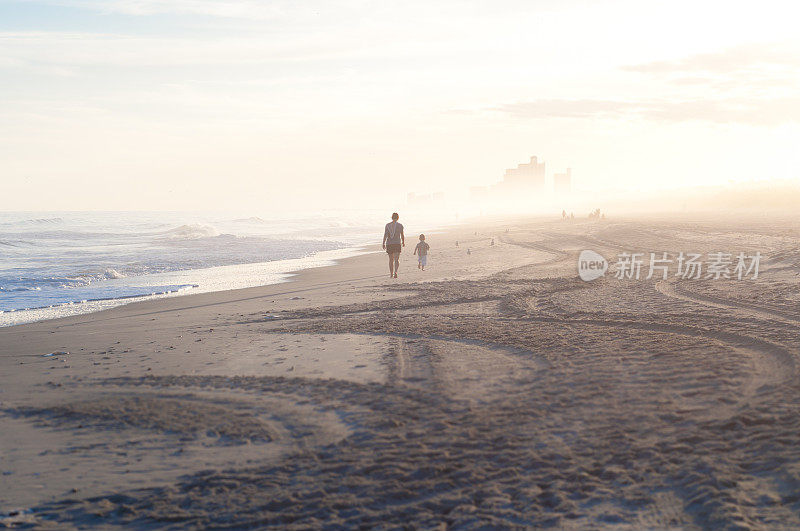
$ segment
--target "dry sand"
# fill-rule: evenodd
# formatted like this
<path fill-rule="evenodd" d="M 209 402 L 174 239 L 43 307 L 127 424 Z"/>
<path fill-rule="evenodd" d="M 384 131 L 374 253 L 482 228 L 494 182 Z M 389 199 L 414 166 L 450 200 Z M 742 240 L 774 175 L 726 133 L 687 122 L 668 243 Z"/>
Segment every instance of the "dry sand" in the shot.
<path fill-rule="evenodd" d="M 286 284 L 136 303 L 95 314 L 0 329 L 0 525 L 56 527 L 131 524 L 141 527 L 345 527 L 406 524 L 418 527 L 526 526 L 652 528 L 800 528 L 800 382 L 798 372 L 800 309 L 800 226 L 796 220 L 707 220 L 585 222 L 522 221 L 489 223 L 430 236 L 430 270 L 419 272 L 408 245 L 398 280 L 388 279 L 385 253 L 364 254 L 333 267 L 305 271 Z M 588 247 L 612 259 L 619 251 L 762 252 L 760 278 L 740 281 L 619 280 L 610 275 L 587 284 L 576 277 L 577 254 Z"/>

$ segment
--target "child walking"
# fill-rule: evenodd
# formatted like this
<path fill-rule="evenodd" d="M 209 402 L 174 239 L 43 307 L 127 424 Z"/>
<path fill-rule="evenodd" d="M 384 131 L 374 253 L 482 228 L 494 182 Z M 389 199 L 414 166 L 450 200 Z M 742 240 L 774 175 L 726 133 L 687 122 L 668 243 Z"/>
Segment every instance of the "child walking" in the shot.
<path fill-rule="evenodd" d="M 424 270 L 424 268 L 427 262 L 427 253 L 430 248 L 429 244 L 425 243 L 425 234 L 420 234 L 419 238 L 419 242 L 416 246 L 414 252 L 415 255 L 418 255 L 418 269 Z"/>

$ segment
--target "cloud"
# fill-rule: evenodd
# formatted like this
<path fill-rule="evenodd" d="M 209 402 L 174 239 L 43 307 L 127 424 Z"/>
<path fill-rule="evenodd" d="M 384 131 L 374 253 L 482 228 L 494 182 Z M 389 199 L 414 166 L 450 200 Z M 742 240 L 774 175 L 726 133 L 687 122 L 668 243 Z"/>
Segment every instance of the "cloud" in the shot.
<path fill-rule="evenodd" d="M 659 120 L 699 120 L 720 123 L 739 123 L 763 125 L 798 122 L 798 90 L 800 82 L 796 67 L 800 62 L 800 50 L 795 43 L 751 43 L 730 48 L 720 52 L 696 54 L 670 61 L 656 61 L 622 67 L 622 71 L 641 74 L 643 80 L 664 94 L 660 99 L 654 98 L 628 106 L 624 112 Z"/>
<path fill-rule="evenodd" d="M 94 10 L 102 12 L 143 16 L 147 15 L 168 14 L 191 14 L 231 18 L 270 19 L 279 16 L 290 4 L 286 2 L 273 1 L 263 2 L 248 0 L 53 0 L 48 3 L 69 7 L 74 7 Z"/>
<path fill-rule="evenodd" d="M 165 14 L 189 14 L 251 20 L 268 20 L 289 16 L 307 15 L 311 16 L 330 15 L 343 16 L 354 19 L 368 17 L 372 14 L 381 13 L 389 14 L 392 19 L 398 16 L 408 16 L 421 22 L 420 16 L 436 13 L 452 18 L 471 12 L 480 12 L 491 17 L 504 13 L 512 16 L 533 10 L 539 14 L 572 8 L 584 9 L 593 4 L 588 0 L 563 0 L 556 5 L 540 2 L 531 3 L 526 0 L 507 0 L 484 7 L 478 2 L 466 2 L 455 0 L 441 0 L 435 3 L 424 0 L 407 0 L 401 3 L 379 2 L 368 0 L 308 0 L 301 2 L 290 0 L 26 0 L 38 3 L 93 10 L 101 12 L 143 16 Z"/>
<path fill-rule="evenodd" d="M 488 109 L 518 118 L 531 119 L 566 118 L 578 118 L 643 119 L 661 122 L 687 122 L 691 121 L 724 124 L 740 124 L 762 126 L 773 126 L 789 123 L 800 123 L 800 97 L 754 99 L 744 98 L 676 100 L 658 99 L 631 101 L 607 100 L 568 100 L 550 99 L 511 103 Z"/>
<path fill-rule="evenodd" d="M 71 68 L 101 66 L 126 67 L 213 65 L 244 65 L 311 62 L 329 63 L 333 61 L 363 61 L 400 58 L 422 58 L 433 55 L 450 56 L 458 53 L 443 44 L 432 43 L 428 48 L 422 42 L 409 46 L 403 46 L 388 39 L 375 38 L 371 47 L 364 46 L 363 41 L 371 36 L 349 34 L 338 31 L 324 34 L 290 36 L 279 38 L 268 38 L 256 36 L 234 36 L 218 38 L 55 32 L 0 32 L 0 68 L 31 68 L 35 66 L 59 66 Z"/>
<path fill-rule="evenodd" d="M 777 68 L 796 69 L 800 61 L 800 51 L 796 48 L 782 44 L 749 44 L 730 48 L 720 52 L 696 54 L 681 59 L 666 61 L 656 61 L 640 64 L 623 66 L 621 70 L 649 74 L 666 74 L 695 75 L 699 73 L 724 74 L 738 73 Z"/>
<path fill-rule="evenodd" d="M 63 65 L 72 67 L 104 65 L 131 66 L 183 65 L 202 64 L 240 64 L 306 60 L 328 58 L 347 52 L 355 52 L 358 48 L 341 43 L 337 46 L 331 42 L 309 39 L 304 43 L 296 40 L 279 42 L 253 38 L 202 39 L 194 38 L 135 36 L 87 33 L 45 32 L 0 32 L 0 66 L 19 66 L 23 64 L 36 64 Z"/>

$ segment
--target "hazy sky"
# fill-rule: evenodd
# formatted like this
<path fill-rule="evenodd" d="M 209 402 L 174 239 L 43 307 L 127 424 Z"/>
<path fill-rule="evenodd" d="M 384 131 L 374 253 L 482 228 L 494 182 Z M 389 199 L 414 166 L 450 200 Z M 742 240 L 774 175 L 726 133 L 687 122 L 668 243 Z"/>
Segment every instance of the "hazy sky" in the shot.
<path fill-rule="evenodd" d="M 577 189 L 648 189 L 760 179 L 800 179 L 800 42 L 796 2 L 605 1 L 433 2 L 202 0 L 0 0 L 0 209 L 243 209 L 378 204 L 405 201 L 405 193 L 461 189 L 500 180 L 504 169 L 537 154 L 548 163 L 548 176 L 571 165 Z"/>

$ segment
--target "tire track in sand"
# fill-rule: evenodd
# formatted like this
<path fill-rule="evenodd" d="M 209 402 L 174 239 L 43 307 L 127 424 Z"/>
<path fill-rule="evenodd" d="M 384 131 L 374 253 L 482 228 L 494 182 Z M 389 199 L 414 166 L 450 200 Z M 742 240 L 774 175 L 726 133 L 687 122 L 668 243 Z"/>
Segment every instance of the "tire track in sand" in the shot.
<path fill-rule="evenodd" d="M 657 291 L 665 296 L 716 308 L 730 310 L 740 315 L 743 309 L 748 309 L 747 317 L 757 316 L 767 320 L 777 320 L 795 326 L 800 324 L 800 317 L 779 309 L 743 301 L 735 301 L 721 297 L 696 293 L 679 286 L 676 282 L 660 280 L 654 285 Z"/>
<path fill-rule="evenodd" d="M 646 331 L 668 333 L 697 338 L 709 339 L 725 344 L 733 350 L 747 355 L 753 362 L 753 371 L 751 380 L 744 385 L 742 396 L 737 398 L 735 405 L 725 409 L 726 413 L 732 413 L 738 406 L 746 403 L 760 395 L 768 394 L 779 386 L 793 380 L 796 376 L 797 369 L 794 354 L 782 345 L 767 340 L 744 334 L 676 324 L 629 321 L 588 318 L 573 319 L 557 317 L 530 316 L 523 319 L 538 322 L 578 324 L 589 324 L 597 326 L 634 329 Z"/>
<path fill-rule="evenodd" d="M 541 262 L 537 262 L 535 265 L 539 266 L 556 264 L 570 258 L 570 252 L 565 251 L 544 245 L 538 242 L 524 242 L 512 239 L 502 235 L 498 239 L 503 243 L 504 243 L 530 249 L 541 251 L 555 255 L 557 255 L 552 258 Z"/>

